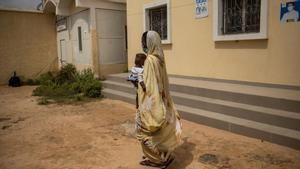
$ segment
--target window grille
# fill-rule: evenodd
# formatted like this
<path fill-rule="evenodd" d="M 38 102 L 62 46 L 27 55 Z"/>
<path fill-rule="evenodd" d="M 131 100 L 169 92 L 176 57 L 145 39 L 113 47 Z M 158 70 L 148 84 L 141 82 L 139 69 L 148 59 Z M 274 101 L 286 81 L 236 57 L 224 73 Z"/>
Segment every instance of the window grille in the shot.
<path fill-rule="evenodd" d="M 223 19 L 222 30 L 223 34 L 234 34 L 253 33 L 259 33 L 260 31 L 260 24 L 261 4 L 261 0 L 223 0 L 222 6 L 223 8 Z"/>
<path fill-rule="evenodd" d="M 168 35 L 167 20 L 167 5 L 163 5 L 165 6 L 156 7 L 156 8 L 149 9 L 149 29 L 158 32 L 160 35 L 162 40 L 164 40 L 168 39 Z"/>

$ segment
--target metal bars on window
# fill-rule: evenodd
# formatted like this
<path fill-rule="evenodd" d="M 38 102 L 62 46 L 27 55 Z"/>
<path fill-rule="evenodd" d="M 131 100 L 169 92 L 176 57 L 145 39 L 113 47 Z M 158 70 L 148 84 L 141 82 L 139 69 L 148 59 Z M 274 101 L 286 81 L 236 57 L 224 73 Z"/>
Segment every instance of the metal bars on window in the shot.
<path fill-rule="evenodd" d="M 223 25 L 222 30 L 223 34 L 232 34 L 251 33 L 255 33 L 260 32 L 260 18 L 261 0 L 222 0 L 223 2 Z"/>
<path fill-rule="evenodd" d="M 162 40 L 166 40 L 168 35 L 167 31 L 167 5 L 163 5 L 165 6 L 156 7 L 158 8 L 149 9 L 149 29 L 152 30 L 153 30 L 159 33 L 162 39 Z"/>

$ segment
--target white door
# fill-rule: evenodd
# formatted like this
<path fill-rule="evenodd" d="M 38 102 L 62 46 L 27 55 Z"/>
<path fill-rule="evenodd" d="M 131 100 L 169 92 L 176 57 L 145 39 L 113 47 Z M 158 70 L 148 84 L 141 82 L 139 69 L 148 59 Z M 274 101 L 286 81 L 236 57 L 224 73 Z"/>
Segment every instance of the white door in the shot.
<path fill-rule="evenodd" d="M 65 64 L 67 61 L 67 51 L 66 40 L 65 39 L 61 39 L 60 42 L 60 61 L 61 65 Z"/>
<path fill-rule="evenodd" d="M 61 31 L 57 32 L 57 45 L 58 53 L 57 51 L 58 57 L 58 61 L 60 66 L 67 63 L 72 63 L 72 57 L 70 56 L 72 53 L 70 49 L 70 43 L 68 30 L 63 30 L 65 31 Z"/>
<path fill-rule="evenodd" d="M 127 59 L 126 42 L 125 44 L 126 38 L 126 12 L 124 11 L 115 10 L 101 9 L 97 9 L 96 14 L 97 26 L 98 48 L 99 54 L 98 52 L 99 60 L 100 64 L 113 64 L 126 63 L 127 61 L 126 57 Z"/>

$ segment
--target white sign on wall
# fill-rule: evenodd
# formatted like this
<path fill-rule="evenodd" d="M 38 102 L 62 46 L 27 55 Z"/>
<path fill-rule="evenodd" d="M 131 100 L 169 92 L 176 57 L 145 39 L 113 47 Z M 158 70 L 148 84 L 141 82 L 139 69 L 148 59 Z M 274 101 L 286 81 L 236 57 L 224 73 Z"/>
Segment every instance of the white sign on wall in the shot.
<path fill-rule="evenodd" d="M 203 18 L 208 16 L 208 0 L 195 0 L 196 4 L 196 11 L 195 9 L 196 14 L 196 18 Z"/>
<path fill-rule="evenodd" d="M 66 18 L 64 18 L 59 20 L 58 20 L 56 24 L 57 28 L 57 32 L 59 32 L 67 29 L 67 22 Z"/>

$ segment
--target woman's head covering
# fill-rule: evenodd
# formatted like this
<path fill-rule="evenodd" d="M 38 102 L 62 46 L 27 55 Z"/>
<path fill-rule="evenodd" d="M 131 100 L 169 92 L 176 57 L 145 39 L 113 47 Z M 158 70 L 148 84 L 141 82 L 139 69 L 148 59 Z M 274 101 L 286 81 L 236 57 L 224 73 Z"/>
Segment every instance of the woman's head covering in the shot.
<path fill-rule="evenodd" d="M 161 46 L 161 40 L 160 36 L 157 32 L 153 31 L 148 31 L 147 36 L 147 42 L 148 54 L 156 56 L 164 63 L 164 55 L 163 50 Z"/>

